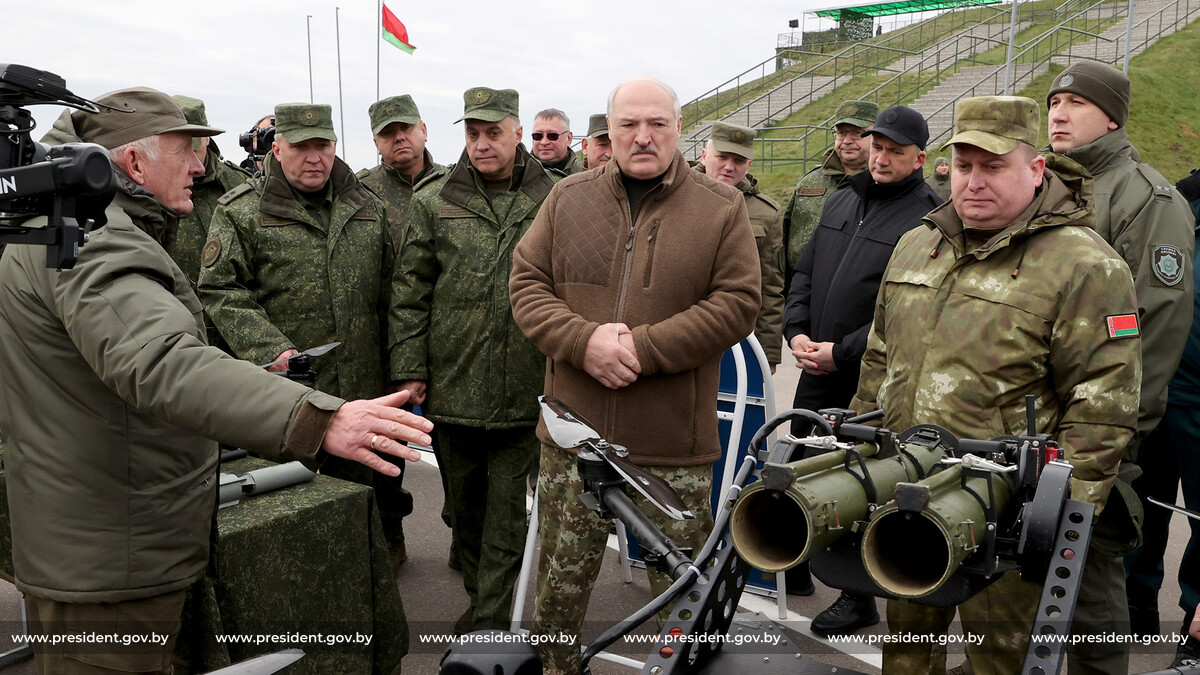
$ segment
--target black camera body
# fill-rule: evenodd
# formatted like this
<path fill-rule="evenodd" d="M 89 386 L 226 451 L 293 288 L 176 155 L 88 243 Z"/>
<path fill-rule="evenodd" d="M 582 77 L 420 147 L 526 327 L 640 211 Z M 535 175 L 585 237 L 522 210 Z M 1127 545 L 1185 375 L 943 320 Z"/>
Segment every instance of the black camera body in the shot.
<path fill-rule="evenodd" d="M 258 172 L 258 164 L 270 150 L 275 135 L 274 122 L 274 117 L 271 117 L 271 127 L 252 127 L 248 132 L 242 132 L 239 136 L 239 145 L 248 153 L 248 157 L 240 165 L 252 172 Z"/>
<path fill-rule="evenodd" d="M 116 190 L 107 150 L 97 144 L 77 143 L 49 146 L 33 141 L 30 135 L 36 125 L 25 105 L 57 103 L 95 112 L 99 109 L 89 101 L 79 98 L 66 89 L 64 80 L 52 73 L 14 64 L 0 64 L 0 243 L 23 243 L 47 246 L 47 266 L 65 270 L 72 267 L 91 227 L 105 222 L 104 212 Z M 47 227 L 31 228 L 22 224 L 40 214 L 49 219 Z"/>

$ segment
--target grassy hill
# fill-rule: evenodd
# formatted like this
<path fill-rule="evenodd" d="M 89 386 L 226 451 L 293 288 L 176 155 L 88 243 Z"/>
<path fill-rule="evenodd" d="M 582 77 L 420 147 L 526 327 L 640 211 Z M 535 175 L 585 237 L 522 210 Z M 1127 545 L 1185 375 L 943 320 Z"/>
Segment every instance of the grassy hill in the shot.
<path fill-rule="evenodd" d="M 1145 160 L 1173 182 L 1187 175 L 1190 169 L 1200 165 L 1200 87 L 1191 68 L 1179 66 L 1193 62 L 1200 49 L 1200 22 L 1194 22 L 1182 30 L 1160 40 L 1149 49 L 1131 60 L 1132 112 L 1127 126 L 1130 138 Z M 828 118 L 841 101 L 856 98 L 876 87 L 887 78 L 872 76 L 858 78 L 782 121 L 781 125 L 817 124 Z M 796 182 L 802 174 L 800 166 L 783 166 L 770 170 L 754 169 L 763 190 L 782 203 L 786 203 Z M 1062 68 L 1053 66 L 1018 94 L 1038 100 L 1043 109 L 1041 143 L 1045 145 L 1046 93 L 1054 77 Z M 903 98 L 912 101 L 930 87 L 907 81 L 898 88 L 912 91 Z M 792 137 L 796 132 L 787 130 L 767 130 L 765 137 Z M 926 167 L 931 170 L 934 157 L 948 154 L 931 147 Z"/>

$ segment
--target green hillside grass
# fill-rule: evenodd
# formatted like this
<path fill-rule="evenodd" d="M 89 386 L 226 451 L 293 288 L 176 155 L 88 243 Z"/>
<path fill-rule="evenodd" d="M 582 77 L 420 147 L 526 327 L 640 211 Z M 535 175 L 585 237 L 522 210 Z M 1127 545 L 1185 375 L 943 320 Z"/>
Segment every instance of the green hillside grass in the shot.
<path fill-rule="evenodd" d="M 1200 20 L 1165 38 L 1131 60 L 1132 112 L 1127 127 L 1131 139 L 1145 161 L 1156 168 L 1173 183 L 1188 174 L 1190 169 L 1200 165 L 1200 87 L 1190 66 L 1200 49 Z M 886 78 L 861 76 L 782 121 L 781 125 L 819 124 L 830 116 L 841 101 L 856 98 L 877 86 Z M 763 190 L 781 203 L 786 203 L 796 182 L 803 173 L 799 165 L 764 170 L 760 167 L 752 168 Z M 1038 101 L 1043 108 L 1041 144 L 1046 145 L 1045 121 L 1046 117 L 1045 96 L 1054 77 L 1063 67 L 1053 66 L 1018 93 Z M 785 130 L 767 130 L 766 137 L 794 136 L 796 132 Z M 935 156 L 946 155 L 931 147 L 925 168 L 931 169 Z M 906 102 L 915 100 L 921 92 L 905 98 Z M 787 151 L 777 148 L 776 155 L 786 155 Z M 795 148 L 795 156 L 801 155 L 801 148 Z"/>

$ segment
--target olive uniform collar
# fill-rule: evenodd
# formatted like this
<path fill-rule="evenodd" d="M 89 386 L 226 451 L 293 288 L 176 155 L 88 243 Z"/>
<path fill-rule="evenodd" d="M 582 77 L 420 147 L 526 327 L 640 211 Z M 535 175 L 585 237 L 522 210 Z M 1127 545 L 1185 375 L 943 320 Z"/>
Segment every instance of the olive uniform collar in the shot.
<path fill-rule="evenodd" d="M 747 173 L 745 177 L 737 184 L 734 187 L 744 194 L 751 195 L 759 195 L 761 191 L 758 186 L 758 181 L 752 174 Z M 698 160 L 693 162 L 689 162 L 689 166 L 702 174 L 706 174 L 706 170 L 702 163 Z"/>
<path fill-rule="evenodd" d="M 549 193 L 554 181 L 540 163 L 534 160 L 523 145 L 518 144 L 511 180 L 512 189 L 525 194 L 539 205 Z M 449 203 L 466 208 L 474 195 L 483 195 L 484 190 L 481 177 L 471 164 L 465 147 L 458 163 L 452 167 L 439 195 Z"/>
<path fill-rule="evenodd" d="M 303 206 L 299 203 L 290 183 L 284 178 L 281 166 L 270 152 L 263 161 L 259 212 L 286 219 L 294 219 L 297 209 L 304 211 Z M 341 202 L 351 206 L 354 212 L 366 205 L 372 197 L 370 193 L 361 186 L 348 165 L 335 156 L 330 177 L 325 188 L 335 202 Z"/>
<path fill-rule="evenodd" d="M 1121 127 L 1089 143 L 1059 154 L 1072 160 L 1082 166 L 1093 176 L 1100 175 L 1117 163 L 1123 161 L 1132 161 L 1132 146 L 1129 141 L 1126 129 Z"/>
<path fill-rule="evenodd" d="M 384 171 L 404 184 L 414 188 L 431 176 L 440 175 L 446 171 L 446 168 L 435 163 L 429 149 L 423 150 L 423 162 L 424 166 L 423 170 L 414 176 L 402 172 L 397 168 L 393 167 L 385 163 L 380 164 Z"/>

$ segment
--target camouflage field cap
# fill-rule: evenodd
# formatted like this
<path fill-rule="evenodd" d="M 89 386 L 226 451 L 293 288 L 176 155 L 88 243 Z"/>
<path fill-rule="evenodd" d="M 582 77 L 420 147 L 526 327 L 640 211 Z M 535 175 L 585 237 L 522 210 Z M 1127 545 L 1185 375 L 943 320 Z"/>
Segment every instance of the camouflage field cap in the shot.
<path fill-rule="evenodd" d="M 408 124 L 415 124 L 421 121 L 420 114 L 416 105 L 411 96 L 406 94 L 383 99 L 371 105 L 369 109 L 370 122 L 373 134 L 377 134 L 390 123 L 397 122 Z"/>
<path fill-rule="evenodd" d="M 873 125 L 880 111 L 878 104 L 872 101 L 850 100 L 842 103 L 835 113 L 834 127 L 840 124 L 849 124 L 859 127 L 867 127 Z"/>
<path fill-rule="evenodd" d="M 756 134 L 756 130 L 745 126 L 718 121 L 713 124 L 711 134 L 711 139 L 714 149 L 719 152 L 733 153 L 748 159 L 754 159 L 753 140 Z"/>
<path fill-rule="evenodd" d="M 455 123 L 468 119 L 474 119 L 492 122 L 496 122 L 504 119 L 509 116 L 519 116 L 519 93 L 513 89 L 496 90 L 485 87 L 474 87 L 464 92 L 464 114 Z"/>
<path fill-rule="evenodd" d="M 332 141 L 338 141 L 334 130 L 331 105 L 325 104 L 285 103 L 277 105 L 274 110 L 276 134 L 281 135 L 289 144 L 298 144 L 310 139 L 317 138 Z"/>
<path fill-rule="evenodd" d="M 206 116 L 205 105 L 203 101 L 192 97 L 180 95 L 175 95 L 171 97 L 181 109 L 188 123 L 196 125 L 207 126 L 208 122 Z"/>
<path fill-rule="evenodd" d="M 102 104 L 99 113 L 77 111 L 71 114 L 72 121 L 82 142 L 96 143 L 110 150 L 128 143 L 159 134 L 179 131 L 188 133 L 193 136 L 213 136 L 224 132 L 223 130 L 200 124 L 191 124 L 178 104 L 169 96 L 162 92 L 146 87 L 136 87 L 109 92 L 94 99 L 96 103 Z"/>
<path fill-rule="evenodd" d="M 603 135 L 608 135 L 609 131 L 607 117 L 603 112 L 598 114 L 594 114 L 589 117 L 589 121 L 587 133 L 587 138 L 594 138 Z"/>
<path fill-rule="evenodd" d="M 969 144 L 998 155 L 1003 155 L 1013 151 L 1022 143 L 1036 147 L 1040 128 L 1040 110 L 1037 103 L 1030 98 L 1010 96 L 985 96 L 959 100 L 955 107 L 955 120 L 954 135 L 941 147 L 942 151 L 953 144 Z"/>

